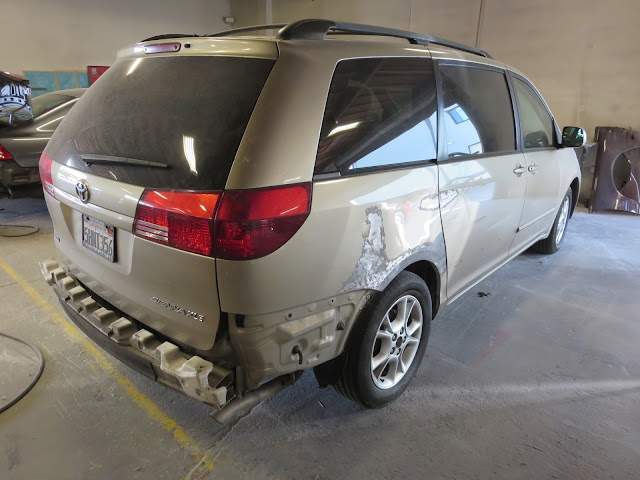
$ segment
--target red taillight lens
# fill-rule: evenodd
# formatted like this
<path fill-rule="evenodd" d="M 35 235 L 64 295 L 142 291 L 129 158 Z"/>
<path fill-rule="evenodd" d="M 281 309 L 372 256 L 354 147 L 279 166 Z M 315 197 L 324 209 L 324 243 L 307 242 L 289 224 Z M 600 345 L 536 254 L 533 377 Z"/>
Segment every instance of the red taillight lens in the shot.
<path fill-rule="evenodd" d="M 227 191 L 223 193 L 215 222 L 215 257 L 232 260 L 244 260 L 257 258 L 270 254 L 286 243 L 299 229 L 309 215 L 311 203 L 311 183 L 247 190 Z"/>
<path fill-rule="evenodd" d="M 286 243 L 298 230 L 309 215 L 311 203 L 311 183 L 280 187 L 273 187 L 249 190 L 232 190 L 221 193 L 165 190 L 145 190 L 138 204 L 134 224 L 134 234 L 151 241 L 194 253 L 230 260 L 245 260 L 258 258 L 270 254 Z"/>
<path fill-rule="evenodd" d="M 216 192 L 197 192 L 166 190 L 146 190 L 138 204 L 134 224 L 134 233 L 143 238 L 183 250 L 204 255 L 213 255 L 213 219 L 220 194 Z"/>
<path fill-rule="evenodd" d="M 51 171 L 52 165 L 52 159 L 50 158 L 45 150 L 42 154 L 40 158 L 39 165 L 39 170 L 41 181 L 44 191 L 55 197 L 55 192 L 52 179 L 52 175 Z"/>
<path fill-rule="evenodd" d="M 11 153 L 5 148 L 0 144 L 0 161 L 3 160 L 8 160 L 13 159 L 13 157 Z"/>

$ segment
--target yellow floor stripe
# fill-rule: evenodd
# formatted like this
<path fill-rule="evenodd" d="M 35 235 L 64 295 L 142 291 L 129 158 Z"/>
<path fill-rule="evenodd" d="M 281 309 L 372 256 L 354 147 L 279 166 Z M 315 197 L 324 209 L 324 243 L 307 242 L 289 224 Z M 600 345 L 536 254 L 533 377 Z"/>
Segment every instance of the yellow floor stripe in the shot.
<path fill-rule="evenodd" d="M 200 458 L 203 453 L 197 441 L 192 438 L 178 425 L 176 421 L 169 417 L 152 401 L 137 389 L 134 384 L 125 377 L 112 365 L 103 352 L 88 340 L 86 336 L 64 317 L 57 312 L 53 305 L 49 302 L 0 257 L 0 266 L 33 300 L 37 305 L 49 315 L 53 322 L 60 326 L 68 335 L 80 343 L 82 347 L 92 355 L 98 364 L 105 372 L 113 377 L 124 389 L 127 394 L 147 415 L 161 424 L 176 440 L 181 446 L 188 450 L 191 455 Z M 209 462 L 204 462 L 206 470 L 213 470 L 213 465 Z"/>

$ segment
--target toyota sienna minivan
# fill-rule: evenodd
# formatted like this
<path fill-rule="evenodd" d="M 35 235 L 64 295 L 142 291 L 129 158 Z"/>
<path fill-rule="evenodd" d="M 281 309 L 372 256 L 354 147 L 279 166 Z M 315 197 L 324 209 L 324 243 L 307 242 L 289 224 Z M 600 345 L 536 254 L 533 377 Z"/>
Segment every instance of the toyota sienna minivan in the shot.
<path fill-rule="evenodd" d="M 265 26 L 206 35 L 159 35 L 120 51 L 113 66 L 84 94 L 58 127 L 41 158 L 40 171 L 48 209 L 52 218 L 58 259 L 41 262 L 42 274 L 54 288 L 66 313 L 84 332 L 119 359 L 148 376 L 220 409 L 218 420 L 295 382 L 303 370 L 313 368 L 320 386 L 333 385 L 345 397 L 371 409 L 389 403 L 406 389 L 425 355 L 431 322 L 441 305 L 452 302 L 479 281 L 531 246 L 548 255 L 560 249 L 579 193 L 580 172 L 574 148 L 585 143 L 584 130 L 569 126 L 561 133 L 545 101 L 526 76 L 477 49 L 417 33 L 324 20 L 305 20 L 278 27 L 276 36 L 251 36 Z"/>

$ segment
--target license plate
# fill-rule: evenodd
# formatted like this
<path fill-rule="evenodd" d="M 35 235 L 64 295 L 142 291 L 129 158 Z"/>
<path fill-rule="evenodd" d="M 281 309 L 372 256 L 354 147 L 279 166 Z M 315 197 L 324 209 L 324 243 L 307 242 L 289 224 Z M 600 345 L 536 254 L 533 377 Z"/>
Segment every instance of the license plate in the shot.
<path fill-rule="evenodd" d="M 92 252 L 106 259 L 111 262 L 115 262 L 115 228 L 105 223 L 87 216 L 83 215 L 82 242 L 83 246 Z"/>

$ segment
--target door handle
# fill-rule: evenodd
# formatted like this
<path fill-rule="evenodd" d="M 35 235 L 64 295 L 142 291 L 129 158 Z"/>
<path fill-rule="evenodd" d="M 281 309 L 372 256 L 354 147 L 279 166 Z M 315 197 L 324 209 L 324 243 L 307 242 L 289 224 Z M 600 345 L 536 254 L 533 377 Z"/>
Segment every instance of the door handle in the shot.
<path fill-rule="evenodd" d="M 526 172 L 526 168 L 521 165 L 522 164 L 517 164 L 516 168 L 513 169 L 513 171 L 517 176 L 521 176 L 522 174 Z"/>
<path fill-rule="evenodd" d="M 534 163 L 528 167 L 528 171 L 532 173 L 535 173 L 538 169 L 537 165 Z"/>

